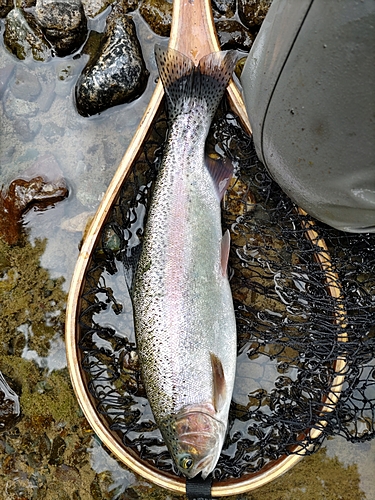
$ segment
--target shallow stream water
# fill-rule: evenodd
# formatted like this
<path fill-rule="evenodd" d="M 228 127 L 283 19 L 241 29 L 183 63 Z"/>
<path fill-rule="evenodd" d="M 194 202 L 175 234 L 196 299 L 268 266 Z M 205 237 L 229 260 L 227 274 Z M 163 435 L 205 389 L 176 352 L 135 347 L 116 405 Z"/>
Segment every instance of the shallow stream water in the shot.
<path fill-rule="evenodd" d="M 5 500 L 36 499 L 56 500 L 149 499 L 171 500 L 177 496 L 150 484 L 130 471 L 110 454 L 91 430 L 76 401 L 67 371 L 64 341 L 64 312 L 66 297 L 86 222 L 95 211 L 132 137 L 152 93 L 157 74 L 153 54 L 154 42 L 163 39 L 154 35 L 146 24 L 135 14 L 144 56 L 151 74 L 146 91 L 141 98 L 130 104 L 118 107 L 91 118 L 80 117 L 74 107 L 74 84 L 86 61 L 71 56 L 46 63 L 20 62 L 0 46 L 0 91 L 1 95 L 0 166 L 1 183 L 5 186 L 32 167 L 37 169 L 41 162 L 57 163 L 69 187 L 69 197 L 46 210 L 30 210 L 24 218 L 24 237 L 14 248 L 0 241 L 1 342 L 0 347 L 0 368 L 11 388 L 20 396 L 21 416 L 10 426 L 0 432 L 0 497 Z M 349 443 L 342 438 L 334 438 L 325 442 L 321 450 L 312 456 L 305 458 L 283 477 L 256 491 L 237 497 L 245 499 L 314 499 L 375 500 L 375 440 L 359 444 Z M 20 81 L 25 88 L 20 95 Z"/>

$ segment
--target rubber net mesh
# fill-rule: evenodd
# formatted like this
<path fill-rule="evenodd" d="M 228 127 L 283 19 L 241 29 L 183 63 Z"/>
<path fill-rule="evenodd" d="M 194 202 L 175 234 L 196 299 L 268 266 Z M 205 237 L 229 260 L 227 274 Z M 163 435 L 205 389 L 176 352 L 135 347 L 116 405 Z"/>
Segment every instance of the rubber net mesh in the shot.
<path fill-rule="evenodd" d="M 271 179 L 256 156 L 251 138 L 245 134 L 238 120 L 223 103 L 213 123 L 207 147 L 209 154 L 230 157 L 235 164 L 236 176 L 223 202 L 223 230 L 229 228 L 232 238 L 229 269 L 238 327 L 238 353 L 236 382 L 229 419 L 227 438 L 213 477 L 222 480 L 257 471 L 286 454 L 295 453 L 314 453 L 327 436 L 340 435 L 353 442 L 373 438 L 375 431 L 375 329 L 375 236 L 342 233 L 313 220 L 297 208 Z M 120 436 L 124 444 L 142 459 L 162 470 L 177 473 L 153 419 L 140 377 L 133 326 L 131 302 L 127 285 L 131 284 L 141 247 L 143 231 L 167 126 L 165 117 L 161 115 L 157 121 L 140 157 L 133 166 L 103 228 L 86 276 L 81 303 L 79 344 L 88 387 L 97 409 L 113 432 Z"/>

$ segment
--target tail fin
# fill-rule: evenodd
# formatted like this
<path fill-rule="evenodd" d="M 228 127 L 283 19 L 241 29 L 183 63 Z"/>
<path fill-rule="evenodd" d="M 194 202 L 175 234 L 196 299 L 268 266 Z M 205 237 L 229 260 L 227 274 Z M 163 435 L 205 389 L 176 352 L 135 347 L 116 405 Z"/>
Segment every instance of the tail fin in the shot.
<path fill-rule="evenodd" d="M 155 50 L 155 56 L 159 72 L 165 91 L 169 118 L 172 120 L 178 115 L 189 111 L 193 98 L 194 100 L 201 99 L 207 101 L 209 117 L 213 117 L 220 102 L 233 72 L 236 62 L 236 55 L 234 51 L 215 52 L 202 57 L 197 67 L 190 58 L 175 50 L 156 45 Z"/>

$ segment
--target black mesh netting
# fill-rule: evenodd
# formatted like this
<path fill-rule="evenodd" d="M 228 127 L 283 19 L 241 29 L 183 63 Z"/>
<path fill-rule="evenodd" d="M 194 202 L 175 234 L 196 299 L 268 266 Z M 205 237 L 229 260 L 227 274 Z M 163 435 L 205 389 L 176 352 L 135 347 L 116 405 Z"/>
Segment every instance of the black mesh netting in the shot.
<path fill-rule="evenodd" d="M 227 438 L 214 477 L 219 480 L 254 472 L 286 453 L 313 453 L 328 435 L 341 435 L 352 441 L 371 439 L 375 431 L 375 342 L 374 331 L 375 309 L 375 235 L 357 235 L 339 232 L 313 220 L 296 207 L 271 179 L 256 157 L 251 139 L 244 133 L 236 117 L 223 105 L 213 123 L 208 144 L 210 154 L 229 156 L 235 163 L 236 177 L 223 202 L 223 226 L 231 231 L 230 275 L 238 326 L 238 358 L 236 384 L 231 408 Z M 119 433 L 125 445 L 159 469 L 176 472 L 152 416 L 139 375 L 132 319 L 131 302 L 126 284 L 130 285 L 139 254 L 145 220 L 167 125 L 163 116 L 158 119 L 141 155 L 134 165 L 108 218 L 94 252 L 82 295 L 80 321 L 80 344 L 83 366 L 87 374 L 89 391 L 113 432 Z"/>

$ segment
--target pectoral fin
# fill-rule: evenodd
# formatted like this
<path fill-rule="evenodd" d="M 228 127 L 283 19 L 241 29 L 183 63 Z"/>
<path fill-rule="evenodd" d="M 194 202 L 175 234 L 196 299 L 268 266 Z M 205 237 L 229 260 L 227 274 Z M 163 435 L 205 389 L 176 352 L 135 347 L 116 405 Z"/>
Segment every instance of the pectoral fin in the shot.
<path fill-rule="evenodd" d="M 205 160 L 206 166 L 214 182 L 219 200 L 221 201 L 230 183 L 230 181 L 233 175 L 234 167 L 232 161 L 228 158 L 215 158 L 206 154 Z"/>
<path fill-rule="evenodd" d="M 211 352 L 210 354 L 212 370 L 213 380 L 213 403 L 216 411 L 219 412 L 223 407 L 225 402 L 226 396 L 226 383 L 223 366 L 219 358 L 215 354 Z"/>

